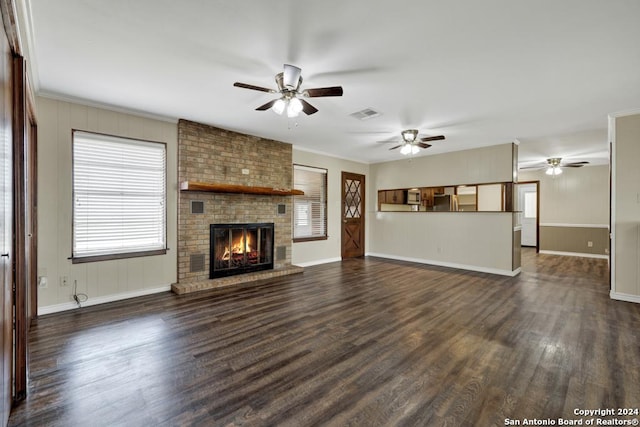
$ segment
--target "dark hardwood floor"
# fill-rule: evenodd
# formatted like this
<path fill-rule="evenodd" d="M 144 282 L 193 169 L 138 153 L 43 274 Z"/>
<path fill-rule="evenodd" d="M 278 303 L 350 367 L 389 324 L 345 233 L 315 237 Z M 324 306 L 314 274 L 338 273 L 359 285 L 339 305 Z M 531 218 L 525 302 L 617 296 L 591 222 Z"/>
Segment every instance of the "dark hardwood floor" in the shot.
<path fill-rule="evenodd" d="M 524 273 L 514 278 L 373 258 L 358 259 L 306 268 L 303 274 L 262 281 L 257 284 L 179 296 L 167 293 L 41 317 L 30 332 L 30 375 L 28 399 L 14 409 L 10 426 L 315 426 L 504 426 L 506 419 L 583 419 L 573 415 L 574 408 L 640 408 L 640 305 L 609 300 L 607 261 L 536 254 L 533 250 L 523 250 Z"/>

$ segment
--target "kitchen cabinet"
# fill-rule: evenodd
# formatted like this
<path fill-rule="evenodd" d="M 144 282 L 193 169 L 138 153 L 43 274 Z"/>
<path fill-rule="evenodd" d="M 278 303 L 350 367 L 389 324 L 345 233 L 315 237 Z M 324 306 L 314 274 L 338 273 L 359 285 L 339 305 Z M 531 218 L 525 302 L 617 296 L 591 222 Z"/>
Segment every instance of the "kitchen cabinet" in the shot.
<path fill-rule="evenodd" d="M 378 191 L 378 204 L 406 204 L 406 190 L 399 189 L 401 190 L 382 190 Z"/>
<path fill-rule="evenodd" d="M 421 195 L 422 205 L 428 210 L 432 210 L 434 203 L 434 194 L 444 194 L 444 187 L 426 187 L 421 189 Z"/>
<path fill-rule="evenodd" d="M 387 196 L 387 203 L 398 204 L 405 204 L 406 202 L 406 190 L 389 190 Z"/>

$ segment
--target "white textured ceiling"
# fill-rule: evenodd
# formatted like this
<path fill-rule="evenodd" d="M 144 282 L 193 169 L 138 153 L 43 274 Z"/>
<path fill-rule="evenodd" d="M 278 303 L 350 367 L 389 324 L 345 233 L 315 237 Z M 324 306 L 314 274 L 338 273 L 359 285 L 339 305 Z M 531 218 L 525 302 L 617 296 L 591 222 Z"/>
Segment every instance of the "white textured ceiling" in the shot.
<path fill-rule="evenodd" d="M 403 128 L 419 128 L 421 135 L 442 134 L 447 136 L 419 156 L 520 140 L 520 160 L 526 164 L 554 156 L 597 163 L 607 162 L 607 113 L 640 108 L 640 1 L 636 0 L 438 0 L 367 1 L 363 0 L 181 0 L 17 0 L 25 16 L 28 52 L 38 94 L 76 100 L 176 119 L 183 118 L 249 134 L 292 143 L 296 147 L 364 162 L 378 162 L 403 158 L 399 150 L 389 151 L 390 145 L 376 142 L 398 136 Z M 302 67 L 303 88 L 343 85 L 344 97 L 308 99 L 320 112 L 293 119 L 253 110 L 272 99 L 274 95 L 232 87 L 235 81 L 275 88 L 274 76 L 286 62 Z M 363 122 L 349 115 L 366 107 L 381 112 L 380 116 Z"/>

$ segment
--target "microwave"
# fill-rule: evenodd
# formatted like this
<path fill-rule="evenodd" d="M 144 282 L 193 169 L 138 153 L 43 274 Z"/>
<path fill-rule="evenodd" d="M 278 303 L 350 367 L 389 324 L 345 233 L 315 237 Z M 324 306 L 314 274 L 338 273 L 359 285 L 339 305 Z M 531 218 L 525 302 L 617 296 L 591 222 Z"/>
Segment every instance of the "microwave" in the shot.
<path fill-rule="evenodd" d="M 420 193 L 420 191 L 416 189 L 417 190 L 407 190 L 407 194 L 406 201 L 407 199 L 407 204 L 412 205 L 419 205 L 421 200 Z"/>

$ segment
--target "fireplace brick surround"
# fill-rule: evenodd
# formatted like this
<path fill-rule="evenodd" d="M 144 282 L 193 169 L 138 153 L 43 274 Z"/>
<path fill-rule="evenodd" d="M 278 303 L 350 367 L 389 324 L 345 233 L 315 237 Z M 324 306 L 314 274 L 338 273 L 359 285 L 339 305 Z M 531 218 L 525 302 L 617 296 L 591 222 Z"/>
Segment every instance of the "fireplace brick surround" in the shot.
<path fill-rule="evenodd" d="M 179 191 L 178 203 L 178 282 L 172 286 L 173 292 L 180 293 L 212 288 L 299 272 L 303 269 L 291 265 L 292 225 L 292 196 L 236 194 L 205 192 Z M 293 184 L 292 145 L 285 143 L 247 135 L 181 119 L 178 124 L 178 177 L 180 182 L 191 181 L 291 189 Z M 250 273 L 232 278 L 209 279 L 209 243 L 210 224 L 223 223 L 268 223 L 274 222 L 274 270 Z M 192 202 L 203 208 L 201 213 L 192 213 Z"/>

